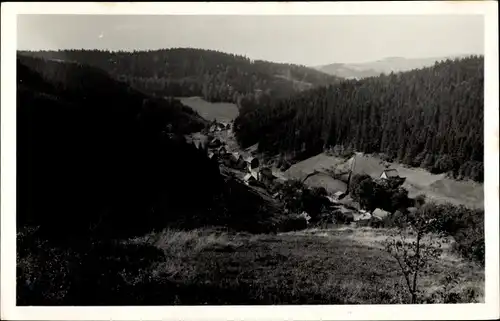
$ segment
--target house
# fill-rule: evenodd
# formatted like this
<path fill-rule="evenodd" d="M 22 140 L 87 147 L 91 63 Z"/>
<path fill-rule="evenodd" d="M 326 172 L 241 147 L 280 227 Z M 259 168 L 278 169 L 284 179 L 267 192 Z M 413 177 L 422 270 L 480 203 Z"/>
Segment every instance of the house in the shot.
<path fill-rule="evenodd" d="M 219 156 L 225 156 L 223 155 L 227 154 L 227 148 L 223 145 L 218 148 L 218 152 Z"/>
<path fill-rule="evenodd" d="M 387 169 L 383 171 L 380 176 L 381 179 L 398 178 L 400 177 L 396 169 Z"/>
<path fill-rule="evenodd" d="M 260 181 L 261 181 L 266 184 L 270 184 L 274 182 L 274 181 L 277 177 L 273 174 L 271 169 L 269 168 L 264 168 L 260 171 L 259 175 Z"/>
<path fill-rule="evenodd" d="M 258 168 L 260 164 L 258 158 L 254 157 L 250 156 L 252 157 L 249 157 L 245 160 L 247 164 L 248 170 L 250 171 L 254 170 Z"/>
<path fill-rule="evenodd" d="M 237 169 L 244 170 L 246 167 L 247 166 L 245 161 L 242 155 L 237 152 L 233 152 L 230 157 L 232 167 Z"/>
<path fill-rule="evenodd" d="M 258 179 L 253 173 L 249 173 L 245 175 L 243 179 L 245 183 L 246 184 L 248 185 L 256 183 L 258 180 Z"/>
<path fill-rule="evenodd" d="M 385 218 L 390 215 L 390 213 L 386 211 L 379 208 L 376 208 L 372 213 L 372 215 L 373 217 L 381 220 Z"/>

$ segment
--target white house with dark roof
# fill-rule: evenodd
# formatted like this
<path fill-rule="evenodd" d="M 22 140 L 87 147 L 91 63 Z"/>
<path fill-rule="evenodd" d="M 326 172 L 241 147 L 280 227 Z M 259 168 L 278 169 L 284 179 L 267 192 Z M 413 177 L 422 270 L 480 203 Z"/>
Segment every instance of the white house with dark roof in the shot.
<path fill-rule="evenodd" d="M 258 176 L 254 173 L 247 173 L 244 177 L 243 179 L 246 185 L 250 184 L 251 182 L 255 182 L 258 181 Z"/>
<path fill-rule="evenodd" d="M 381 179 L 398 178 L 400 177 L 398 171 L 395 169 L 387 169 L 383 171 L 380 176 Z"/>
<path fill-rule="evenodd" d="M 260 163 L 258 159 L 258 158 L 250 156 L 245 160 L 247 164 L 248 170 L 251 171 L 258 169 L 259 165 L 260 167 Z"/>

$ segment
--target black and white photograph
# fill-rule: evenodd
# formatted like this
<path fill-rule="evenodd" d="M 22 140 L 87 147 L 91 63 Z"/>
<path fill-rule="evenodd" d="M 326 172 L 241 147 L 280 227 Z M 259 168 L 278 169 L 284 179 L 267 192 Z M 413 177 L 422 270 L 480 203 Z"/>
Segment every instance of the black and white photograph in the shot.
<path fill-rule="evenodd" d="M 493 1 L 451 6 L 425 14 L 426 3 L 409 3 L 404 14 L 392 13 L 388 2 L 374 14 L 360 12 L 359 3 L 313 14 L 258 11 L 261 3 L 243 3 L 239 12 L 149 11 L 120 10 L 120 3 L 88 5 L 89 11 L 15 13 L 12 52 L 4 55 L 4 29 L 2 25 L 2 234 L 8 229 L 10 237 L 2 235 L 2 292 L 15 307 L 98 307 L 153 307 L 274 306 L 312 308 L 316 306 L 421 306 L 414 312 L 437 306 L 451 313 L 456 308 L 487 306 L 498 315 L 498 236 L 498 86 L 498 38 L 492 39 L 485 11 L 493 10 L 497 29 L 498 9 Z M 392 314 L 385 319 L 427 318 L 423 315 Z M 219 3 L 217 8 L 236 8 L 236 3 Z M 12 256 L 4 256 L 5 247 L 11 247 Z M 13 118 L 4 122 L 6 108 Z M 285 10 L 287 3 L 274 3 Z M 9 78 L 3 76 L 8 64 Z"/>

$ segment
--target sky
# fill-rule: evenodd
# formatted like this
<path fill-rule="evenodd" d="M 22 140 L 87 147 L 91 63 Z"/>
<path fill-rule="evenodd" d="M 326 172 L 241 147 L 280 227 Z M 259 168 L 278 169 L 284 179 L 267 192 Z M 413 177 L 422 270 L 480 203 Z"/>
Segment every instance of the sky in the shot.
<path fill-rule="evenodd" d="M 484 54 L 484 18 L 480 15 L 426 15 L 414 16 L 392 15 L 367 15 L 281 16 L 258 15 L 252 16 L 214 15 L 55 15 L 18 15 L 17 46 L 19 50 L 90 49 L 124 50 L 128 51 L 180 47 L 203 48 L 244 55 L 250 58 L 314 66 L 333 63 L 354 63 L 369 62 L 389 57 L 421 58 L 468 54 Z"/>

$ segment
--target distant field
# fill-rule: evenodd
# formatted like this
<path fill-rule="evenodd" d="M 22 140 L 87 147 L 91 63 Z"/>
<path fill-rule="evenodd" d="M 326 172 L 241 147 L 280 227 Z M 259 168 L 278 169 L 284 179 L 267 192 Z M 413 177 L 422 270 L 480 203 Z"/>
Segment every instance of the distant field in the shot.
<path fill-rule="evenodd" d="M 380 303 L 393 304 L 404 302 L 403 280 L 399 273 L 397 263 L 383 249 L 383 243 L 390 230 L 363 228 L 341 228 L 325 230 L 309 230 L 272 235 L 255 235 L 209 230 L 179 231 L 169 230 L 132 240 L 133 243 L 150 244 L 164 251 L 167 259 L 154 265 L 149 273 L 156 285 L 154 292 L 148 292 L 152 303 L 171 304 L 175 293 L 175 303 L 180 304 L 372 304 Z M 474 292 L 476 302 L 484 302 L 484 274 L 481 268 L 460 258 L 448 244 L 441 259 L 431 264 L 431 274 L 422 278 L 421 287 L 425 292 L 425 297 L 431 297 L 440 287 L 440 282 L 447 272 L 457 272 L 459 277 L 452 291 L 458 294 L 461 302 L 468 301 L 466 293 Z M 162 284 L 169 285 L 166 289 Z"/>
<path fill-rule="evenodd" d="M 449 202 L 457 205 L 462 204 L 466 206 L 477 208 L 484 208 L 484 189 L 482 184 L 470 181 L 459 181 L 447 178 L 442 174 L 438 175 L 432 174 L 424 169 L 416 168 L 409 168 L 400 164 L 393 163 L 389 166 L 398 170 L 400 176 L 407 177 L 403 186 L 409 191 L 410 198 L 422 193 L 426 194 L 428 198 L 435 200 L 437 202 Z M 335 168 L 346 170 L 351 166 L 352 159 L 347 161 L 343 159 L 324 154 L 320 154 L 293 165 L 285 174 L 287 177 L 300 179 L 304 177 L 315 170 L 321 170 Z M 376 157 L 358 154 L 356 160 L 354 172 L 358 174 L 365 173 L 375 178 L 379 177 L 381 173 L 385 168 L 384 163 Z M 331 191 L 335 189 L 340 190 L 338 181 L 332 180 L 330 187 Z"/>
<path fill-rule="evenodd" d="M 213 103 L 205 101 L 202 97 L 177 97 L 183 104 L 191 108 L 196 111 L 204 118 L 210 121 L 216 119 L 219 121 L 230 122 L 236 118 L 238 114 L 238 109 L 236 105 L 232 103 Z"/>

